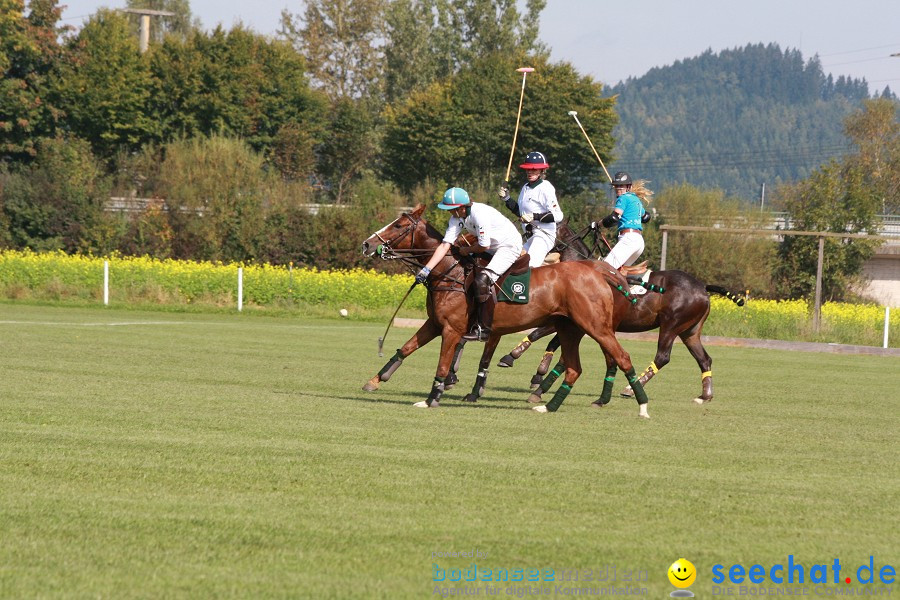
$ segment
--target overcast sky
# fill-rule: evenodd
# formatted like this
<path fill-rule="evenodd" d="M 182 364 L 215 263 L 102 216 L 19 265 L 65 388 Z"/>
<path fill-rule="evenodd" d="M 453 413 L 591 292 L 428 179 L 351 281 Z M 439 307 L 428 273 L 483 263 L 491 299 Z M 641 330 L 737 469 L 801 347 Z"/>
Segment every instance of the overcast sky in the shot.
<path fill-rule="evenodd" d="M 553 61 L 570 61 L 579 71 L 607 84 L 613 84 L 630 76 L 639 77 L 652 68 L 695 56 L 710 48 L 714 51 L 743 46 L 749 43 L 777 43 L 783 48 L 798 48 L 806 59 L 818 53 L 826 73 L 867 79 L 872 91 L 881 90 L 888 84 L 895 93 L 900 92 L 900 57 L 890 57 L 894 53 L 900 53 L 900 0 L 654 0 L 549 0 L 540 20 L 540 38 L 551 48 Z M 274 34 L 279 24 L 281 11 L 286 8 L 297 15 L 303 12 L 304 2 L 297 0 L 190 0 L 191 10 L 207 29 L 221 23 L 227 28 L 239 21 L 260 33 Z M 124 0 L 59 0 L 68 7 L 63 14 L 65 23 L 77 26 L 100 6 L 118 8 L 126 6 Z"/>

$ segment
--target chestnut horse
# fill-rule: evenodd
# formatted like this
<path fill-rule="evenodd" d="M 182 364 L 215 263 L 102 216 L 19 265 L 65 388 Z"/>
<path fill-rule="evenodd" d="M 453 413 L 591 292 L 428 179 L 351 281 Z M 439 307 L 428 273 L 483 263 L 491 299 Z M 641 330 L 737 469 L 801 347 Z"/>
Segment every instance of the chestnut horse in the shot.
<path fill-rule="evenodd" d="M 630 357 L 615 337 L 614 324 L 632 304 L 623 296 L 613 293 L 613 286 L 621 287 L 624 281 L 617 273 L 593 261 L 571 261 L 532 269 L 530 284 L 530 301 L 526 304 L 498 303 L 495 310 L 492 334 L 485 346 L 484 355 L 492 355 L 502 335 L 553 323 L 558 332 L 566 365 L 564 382 L 547 405 L 534 408 L 540 412 L 553 412 L 557 410 L 582 372 L 579 351 L 580 340 L 586 333 L 600 345 L 607 362 L 622 370 L 631 384 L 639 405 L 639 415 L 648 418 L 647 405 L 648 399 L 635 373 Z M 465 290 L 466 270 L 452 251 L 432 270 L 428 280 L 427 310 L 428 319 L 412 338 L 369 383 L 386 380 L 399 366 L 405 356 L 440 335 L 442 339 L 440 357 L 431 391 L 426 401 L 415 404 L 421 407 L 438 407 L 457 347 L 468 329 L 471 300 Z M 424 266 L 444 236 L 422 218 L 425 206 L 420 204 L 412 212 L 404 214 L 365 240 L 362 245 L 363 255 L 394 255 Z M 487 376 L 479 373 L 479 380 Z"/>
<path fill-rule="evenodd" d="M 680 338 L 699 366 L 701 373 L 701 395 L 693 400 L 699 404 L 713 400 L 712 360 L 701 342 L 701 332 L 710 311 L 709 293 L 724 295 L 740 306 L 744 305 L 744 300 L 719 286 L 706 285 L 688 273 L 677 270 L 653 271 L 649 277 L 649 284 L 665 290 L 663 294 L 648 294 L 640 298 L 632 310 L 625 312 L 622 321 L 615 326 L 618 332 L 641 332 L 659 328 L 657 351 L 654 360 L 641 375 L 639 379 L 643 386 L 669 362 L 672 348 L 676 337 Z M 511 367 L 514 361 L 537 340 L 554 332 L 551 325 L 533 331 L 498 363 L 503 367 Z M 555 337 L 548 345 L 537 371 L 532 380 L 532 387 L 536 388 L 548 370 L 554 353 L 559 344 Z M 559 237 L 566 240 L 577 254 L 591 253 L 580 237 L 564 225 L 559 228 Z M 609 402 L 612 386 L 607 376 L 601 396 L 594 404 L 600 406 Z M 631 390 L 628 386 L 621 394 L 631 396 Z M 553 371 L 559 372 L 559 366 Z"/>

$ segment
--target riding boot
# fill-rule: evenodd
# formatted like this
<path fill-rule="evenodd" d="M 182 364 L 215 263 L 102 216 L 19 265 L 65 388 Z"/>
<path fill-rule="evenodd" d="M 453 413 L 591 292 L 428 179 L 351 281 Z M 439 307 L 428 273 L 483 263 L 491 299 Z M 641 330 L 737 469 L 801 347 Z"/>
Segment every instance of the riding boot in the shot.
<path fill-rule="evenodd" d="M 496 303 L 496 299 L 493 289 L 493 282 L 486 273 L 481 272 L 476 277 L 476 282 L 477 288 L 475 300 L 475 323 L 471 330 L 467 335 L 463 336 L 463 340 L 474 341 L 487 341 L 490 336 L 492 327 L 494 308 Z"/>

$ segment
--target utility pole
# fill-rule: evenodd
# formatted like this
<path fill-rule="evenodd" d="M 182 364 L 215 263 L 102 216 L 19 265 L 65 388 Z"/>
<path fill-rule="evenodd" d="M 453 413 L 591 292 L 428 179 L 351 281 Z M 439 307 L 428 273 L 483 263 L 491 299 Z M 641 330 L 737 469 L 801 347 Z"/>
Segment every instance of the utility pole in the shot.
<path fill-rule="evenodd" d="M 146 52 L 149 46 L 150 20 L 151 16 L 163 17 L 168 16 L 175 16 L 174 12 L 135 8 L 127 8 L 123 9 L 118 9 L 123 12 L 141 15 L 139 45 L 141 54 Z"/>

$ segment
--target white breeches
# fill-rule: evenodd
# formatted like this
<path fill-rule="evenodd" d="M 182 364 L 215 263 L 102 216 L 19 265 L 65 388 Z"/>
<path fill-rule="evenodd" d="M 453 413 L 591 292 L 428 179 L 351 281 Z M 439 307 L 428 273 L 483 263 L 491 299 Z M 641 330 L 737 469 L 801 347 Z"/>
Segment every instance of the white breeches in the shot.
<path fill-rule="evenodd" d="M 530 256 L 529 267 L 537 267 L 542 265 L 547 254 L 551 251 L 555 244 L 555 232 L 551 232 L 535 227 L 533 235 L 524 243 L 524 249 Z"/>
<path fill-rule="evenodd" d="M 641 234 L 634 232 L 629 232 L 620 236 L 617 242 L 610 252 L 603 260 L 616 269 L 624 265 L 632 265 L 642 253 L 644 249 L 644 240 Z"/>
<path fill-rule="evenodd" d="M 499 276 L 506 272 L 519 257 L 521 253 L 521 246 L 517 247 L 502 247 L 497 250 L 489 262 L 486 267 L 486 272 L 495 284 Z"/>

